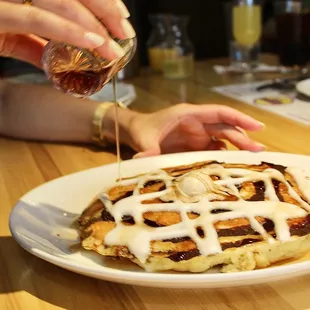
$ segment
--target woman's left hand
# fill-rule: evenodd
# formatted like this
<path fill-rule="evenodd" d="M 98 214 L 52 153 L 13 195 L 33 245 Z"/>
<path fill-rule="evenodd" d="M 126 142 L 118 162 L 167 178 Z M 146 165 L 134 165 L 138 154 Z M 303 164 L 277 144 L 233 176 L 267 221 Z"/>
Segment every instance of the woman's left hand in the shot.
<path fill-rule="evenodd" d="M 164 153 L 168 153 L 188 151 L 211 150 L 225 150 L 226 146 L 225 139 L 241 150 L 258 151 L 264 150 L 264 145 L 254 141 L 247 136 L 246 131 L 260 131 L 264 126 L 264 124 L 232 108 L 220 105 L 195 105 L 182 103 L 166 109 L 150 114 L 136 114 L 132 121 L 129 129 L 132 140 L 131 146 L 138 152 L 134 158 L 158 155 Z"/>

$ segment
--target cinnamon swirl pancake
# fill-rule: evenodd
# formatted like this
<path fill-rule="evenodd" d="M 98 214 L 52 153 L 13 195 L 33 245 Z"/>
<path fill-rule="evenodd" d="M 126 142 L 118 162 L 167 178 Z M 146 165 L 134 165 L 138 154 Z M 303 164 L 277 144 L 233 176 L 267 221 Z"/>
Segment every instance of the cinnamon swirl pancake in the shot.
<path fill-rule="evenodd" d="M 78 220 L 81 242 L 84 249 L 94 251 L 104 256 L 129 259 L 148 271 L 159 271 L 170 270 L 186 272 L 203 272 L 215 266 L 220 266 L 222 272 L 244 271 L 267 267 L 279 261 L 300 256 L 310 249 L 310 179 L 302 170 L 264 162 L 254 165 L 224 163 L 209 161 L 164 169 L 122 180 L 117 185 L 98 195 L 90 205 L 81 215 Z"/>

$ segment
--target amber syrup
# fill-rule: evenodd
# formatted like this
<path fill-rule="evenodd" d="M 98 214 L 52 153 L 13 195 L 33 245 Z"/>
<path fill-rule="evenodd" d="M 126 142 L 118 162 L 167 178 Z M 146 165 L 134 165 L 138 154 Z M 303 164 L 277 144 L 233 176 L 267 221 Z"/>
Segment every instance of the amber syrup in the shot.
<path fill-rule="evenodd" d="M 119 129 L 118 111 L 118 107 L 119 105 L 117 99 L 117 74 L 113 77 L 112 82 L 113 80 L 113 87 L 114 107 L 115 125 L 115 129 L 116 149 L 117 155 L 118 173 L 118 181 L 121 181 L 121 163 L 120 148 Z"/>
<path fill-rule="evenodd" d="M 56 87 L 61 89 L 63 92 L 73 94 L 77 96 L 85 97 L 95 92 L 96 90 L 101 88 L 103 83 L 107 80 L 110 69 L 105 70 L 97 71 L 73 71 L 55 72 L 52 76 L 52 80 Z"/>

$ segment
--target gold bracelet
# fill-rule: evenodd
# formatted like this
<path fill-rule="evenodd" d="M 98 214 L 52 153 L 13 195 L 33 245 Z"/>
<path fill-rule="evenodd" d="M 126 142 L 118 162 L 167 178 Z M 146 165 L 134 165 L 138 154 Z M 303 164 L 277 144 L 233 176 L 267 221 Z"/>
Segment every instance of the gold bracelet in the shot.
<path fill-rule="evenodd" d="M 107 140 L 105 138 L 103 132 L 103 119 L 107 112 L 110 107 L 114 106 L 114 102 L 102 102 L 96 109 L 93 115 L 92 124 L 92 141 L 97 144 L 103 147 L 105 147 L 109 144 Z M 118 102 L 118 106 L 122 108 L 127 108 L 122 102 Z"/>

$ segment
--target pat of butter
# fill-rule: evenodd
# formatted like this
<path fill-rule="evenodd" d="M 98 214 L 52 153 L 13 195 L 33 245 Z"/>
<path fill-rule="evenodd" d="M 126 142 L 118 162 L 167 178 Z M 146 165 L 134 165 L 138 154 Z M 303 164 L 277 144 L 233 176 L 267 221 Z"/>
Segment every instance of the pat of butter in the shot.
<path fill-rule="evenodd" d="M 194 176 L 186 176 L 180 181 L 179 186 L 180 189 L 185 195 L 190 196 L 195 196 L 204 194 L 206 191 L 206 186 L 201 180 Z"/>

